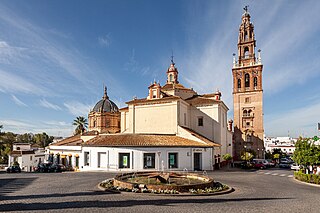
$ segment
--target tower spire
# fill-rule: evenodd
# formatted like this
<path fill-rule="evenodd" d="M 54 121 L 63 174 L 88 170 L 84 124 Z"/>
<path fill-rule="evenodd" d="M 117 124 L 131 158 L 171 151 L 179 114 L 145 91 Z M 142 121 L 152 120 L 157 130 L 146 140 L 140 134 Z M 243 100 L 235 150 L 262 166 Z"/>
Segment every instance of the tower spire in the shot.
<path fill-rule="evenodd" d="M 109 99 L 108 95 L 107 94 L 107 86 L 104 85 L 104 92 L 103 99 Z"/>

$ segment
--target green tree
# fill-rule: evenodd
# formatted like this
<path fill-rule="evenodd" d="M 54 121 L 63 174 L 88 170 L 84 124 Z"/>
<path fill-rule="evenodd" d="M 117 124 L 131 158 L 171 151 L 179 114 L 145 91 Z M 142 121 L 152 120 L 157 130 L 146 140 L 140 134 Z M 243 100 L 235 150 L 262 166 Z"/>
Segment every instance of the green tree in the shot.
<path fill-rule="evenodd" d="M 53 138 L 55 137 L 51 136 L 48 136 L 44 131 L 41 135 L 40 133 L 34 135 L 34 140 L 36 144 L 43 148 L 44 148 L 49 145 L 49 144 L 53 142 Z"/>
<path fill-rule="evenodd" d="M 241 159 L 247 161 L 251 161 L 254 157 L 255 156 L 254 153 L 253 153 L 250 151 L 246 151 L 241 154 Z"/>
<path fill-rule="evenodd" d="M 79 134 L 83 133 L 86 129 L 88 124 L 87 119 L 82 116 L 78 116 L 73 122 L 73 125 L 76 126 L 75 130 L 75 134 Z"/>
<path fill-rule="evenodd" d="M 296 141 L 295 150 L 293 156 L 293 160 L 299 164 L 305 166 L 311 164 L 309 165 L 314 165 L 320 163 L 320 148 L 319 146 L 314 144 L 314 140 L 313 140 L 310 138 L 299 138 L 297 142 Z"/>
<path fill-rule="evenodd" d="M 231 155 L 228 153 L 224 155 L 223 154 L 223 158 L 226 162 L 227 160 L 228 168 L 230 164 L 230 160 L 232 160 L 233 159 Z"/>

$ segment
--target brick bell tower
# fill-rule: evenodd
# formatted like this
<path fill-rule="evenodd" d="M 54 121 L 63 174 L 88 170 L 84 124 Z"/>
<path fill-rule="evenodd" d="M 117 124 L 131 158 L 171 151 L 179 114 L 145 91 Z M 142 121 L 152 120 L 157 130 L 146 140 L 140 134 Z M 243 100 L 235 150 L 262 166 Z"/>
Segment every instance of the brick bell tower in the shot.
<path fill-rule="evenodd" d="M 234 127 L 235 157 L 238 161 L 241 159 L 240 155 L 246 151 L 252 151 L 256 154 L 255 158 L 264 158 L 264 154 L 265 150 L 263 140 L 264 135 L 263 120 L 263 100 L 262 77 L 262 72 L 263 66 L 261 62 L 260 50 L 258 50 L 258 57 L 256 57 L 255 52 L 256 43 L 253 24 L 250 21 L 250 16 L 247 5 L 244 9 L 244 13 L 242 16 L 242 21 L 239 29 L 238 48 L 238 60 L 236 60 L 236 54 L 233 54 L 233 66 L 232 70 L 233 80 L 233 94 L 234 116 Z"/>

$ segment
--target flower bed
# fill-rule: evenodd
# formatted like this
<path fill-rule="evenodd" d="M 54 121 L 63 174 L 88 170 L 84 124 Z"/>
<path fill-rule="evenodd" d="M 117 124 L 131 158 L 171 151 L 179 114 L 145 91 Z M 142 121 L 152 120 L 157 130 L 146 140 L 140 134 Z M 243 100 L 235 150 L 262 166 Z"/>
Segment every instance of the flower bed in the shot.
<path fill-rule="evenodd" d="M 320 175 L 312 174 L 306 174 L 301 171 L 296 171 L 298 172 L 294 172 L 294 175 L 295 179 L 305 182 L 309 183 L 316 184 L 320 185 Z"/>
<path fill-rule="evenodd" d="M 230 188 L 226 185 L 222 184 L 218 182 L 214 182 L 213 186 L 211 187 L 206 188 L 202 189 L 189 189 L 189 192 L 180 192 L 174 189 L 168 190 L 170 189 L 148 189 L 145 184 L 145 186 L 137 185 L 135 185 L 132 189 L 118 186 L 114 186 L 114 179 L 109 179 L 100 183 L 100 186 L 108 190 L 115 191 L 129 192 L 140 193 L 162 194 L 196 194 L 201 194 L 203 195 L 208 194 L 212 194 L 214 193 L 228 190 Z"/>

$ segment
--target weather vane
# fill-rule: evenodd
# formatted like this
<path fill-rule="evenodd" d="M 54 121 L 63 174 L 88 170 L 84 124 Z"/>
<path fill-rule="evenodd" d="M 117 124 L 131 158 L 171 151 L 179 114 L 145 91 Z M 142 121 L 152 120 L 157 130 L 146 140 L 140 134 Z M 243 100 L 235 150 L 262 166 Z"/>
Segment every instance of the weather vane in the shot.
<path fill-rule="evenodd" d="M 171 62 L 174 66 L 174 59 L 173 61 L 174 56 L 173 55 L 173 49 L 172 51 Z"/>
<path fill-rule="evenodd" d="M 243 8 L 247 14 L 248 10 L 249 5 L 247 5 Z"/>

